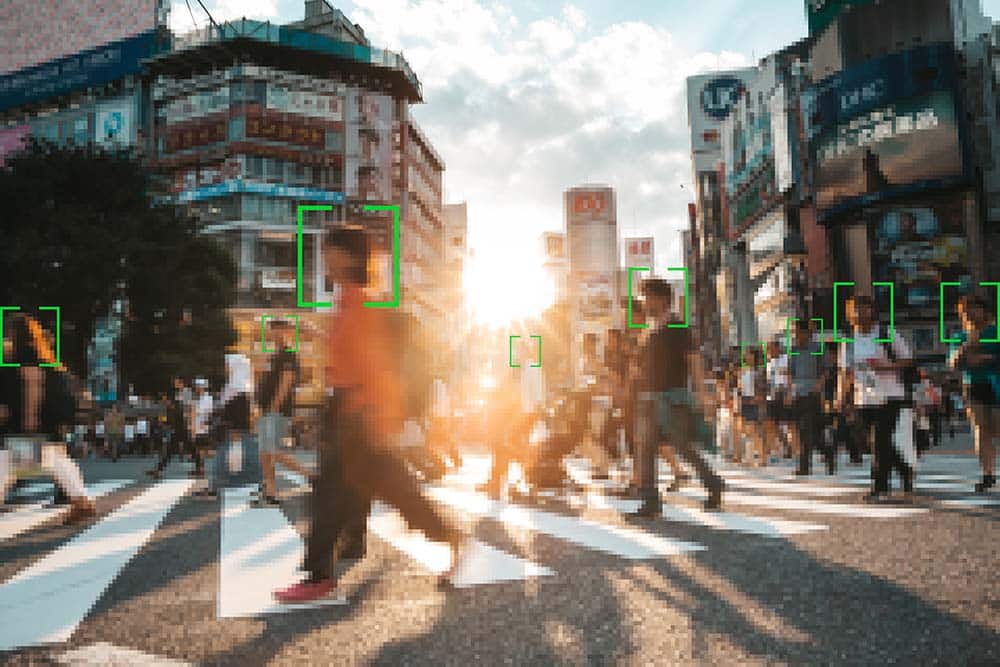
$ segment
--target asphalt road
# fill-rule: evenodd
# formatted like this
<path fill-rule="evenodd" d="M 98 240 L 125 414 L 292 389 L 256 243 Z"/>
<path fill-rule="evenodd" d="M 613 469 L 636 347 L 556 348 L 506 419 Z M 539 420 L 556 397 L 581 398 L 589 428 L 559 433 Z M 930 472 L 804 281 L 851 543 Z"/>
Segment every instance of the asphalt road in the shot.
<path fill-rule="evenodd" d="M 142 474 L 152 459 L 87 460 L 81 468 L 98 501 L 99 517 L 79 527 L 60 526 L 57 509 L 45 505 L 46 486 L 36 484 L 0 514 L 0 664 L 610 664 L 1000 664 L 1000 587 L 996 575 L 1000 493 L 976 499 L 970 491 L 978 476 L 976 460 L 958 443 L 947 452 L 923 457 L 915 501 L 875 507 L 859 502 L 867 483 L 867 467 L 842 466 L 837 475 L 792 479 L 790 461 L 760 469 L 723 467 L 729 490 L 722 514 L 701 513 L 697 485 L 665 496 L 665 518 L 652 521 L 627 517 L 635 503 L 608 494 L 607 483 L 588 480 L 585 460 L 569 462 L 581 488 L 534 499 L 492 503 L 472 489 L 489 461 L 469 451 L 464 469 L 427 491 L 478 540 L 453 592 L 438 591 L 433 573 L 446 566 L 447 552 L 404 528 L 391 510 L 378 506 L 370 525 L 367 557 L 343 568 L 337 597 L 304 609 L 279 608 L 270 599 L 270 591 L 295 579 L 308 512 L 308 488 L 293 475 L 281 477 L 281 509 L 249 509 L 246 489 L 228 489 L 219 500 L 197 497 L 186 475 L 189 463 L 174 463 L 166 480 L 151 483 Z"/>

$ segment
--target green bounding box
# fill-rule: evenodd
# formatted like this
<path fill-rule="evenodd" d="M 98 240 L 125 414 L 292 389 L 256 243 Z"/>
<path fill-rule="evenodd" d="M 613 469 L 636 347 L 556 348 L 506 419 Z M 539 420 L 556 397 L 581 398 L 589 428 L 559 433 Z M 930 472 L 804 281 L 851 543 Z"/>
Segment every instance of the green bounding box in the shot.
<path fill-rule="evenodd" d="M 393 300 L 388 302 L 365 302 L 363 306 L 373 308 L 398 308 L 400 303 L 400 213 L 398 205 L 365 205 L 363 210 L 368 211 L 392 211 L 393 215 Z"/>
<path fill-rule="evenodd" d="M 997 314 L 998 334 L 996 338 L 988 339 L 980 339 L 980 342 L 985 343 L 995 343 L 1000 342 L 1000 282 L 980 282 L 979 286 L 992 286 L 995 288 L 997 301 Z"/>
<path fill-rule="evenodd" d="M 520 364 L 513 364 L 513 340 L 521 337 L 516 335 L 510 335 L 509 338 L 509 367 L 514 368 L 520 367 Z"/>
<path fill-rule="evenodd" d="M 689 310 L 690 306 L 689 299 L 689 275 L 687 267 L 673 267 L 666 269 L 669 271 L 683 271 L 684 277 L 684 301 L 685 317 L 683 325 L 674 323 L 668 324 L 668 328 L 689 328 Z"/>
<path fill-rule="evenodd" d="M 333 305 L 329 302 L 307 302 L 303 300 L 303 275 L 304 271 L 303 254 L 303 213 L 309 211 L 331 211 L 333 206 L 327 205 L 299 205 L 297 211 L 297 279 L 296 283 L 297 289 L 297 304 L 299 308 L 318 308 L 325 307 L 329 308 Z"/>
<path fill-rule="evenodd" d="M 637 324 L 633 323 L 632 316 L 633 312 L 632 307 L 632 277 L 635 272 L 646 271 L 650 271 L 649 267 L 628 267 L 628 292 L 627 315 L 628 328 L 637 328 L 641 329 L 648 328 L 649 324 Z"/>
<path fill-rule="evenodd" d="M 843 286 L 849 286 L 853 287 L 856 283 L 852 282 L 835 282 L 833 286 L 833 321 L 832 326 L 834 343 L 853 342 L 853 338 L 839 338 L 838 335 L 839 330 L 838 325 L 838 319 L 837 315 L 838 311 L 838 287 Z"/>
<path fill-rule="evenodd" d="M 538 364 L 532 364 L 531 367 L 541 367 L 542 363 L 542 336 L 538 335 L 532 335 L 531 338 L 538 338 Z"/>
<path fill-rule="evenodd" d="M 56 315 L 55 335 L 56 353 L 56 358 L 54 363 L 39 364 L 39 367 L 49 367 L 58 368 L 61 364 L 61 307 L 57 306 L 39 306 L 39 310 L 54 310 Z"/>
<path fill-rule="evenodd" d="M 872 287 L 883 286 L 888 286 L 890 295 L 890 316 L 889 337 L 886 339 L 876 338 L 874 342 L 885 343 L 892 343 L 894 340 L 894 287 L 894 283 L 885 281 L 880 282 L 873 282 Z"/>
<path fill-rule="evenodd" d="M 20 306 L 0 306 L 0 367 L 20 367 L 20 363 L 8 363 L 3 361 L 3 349 L 2 345 L 3 333 L 3 319 L 4 311 L 20 311 Z"/>
<path fill-rule="evenodd" d="M 941 342 L 946 343 L 961 343 L 961 338 L 946 338 L 945 335 L 944 312 L 944 292 L 946 286 L 960 286 L 961 282 L 941 282 L 939 285 L 939 337 Z"/>
<path fill-rule="evenodd" d="M 821 343 L 819 352 L 812 352 L 811 355 L 815 356 L 819 356 L 824 355 L 825 351 L 825 338 L 824 319 L 821 317 L 814 317 L 809 319 L 812 321 L 820 321 L 820 343 Z"/>

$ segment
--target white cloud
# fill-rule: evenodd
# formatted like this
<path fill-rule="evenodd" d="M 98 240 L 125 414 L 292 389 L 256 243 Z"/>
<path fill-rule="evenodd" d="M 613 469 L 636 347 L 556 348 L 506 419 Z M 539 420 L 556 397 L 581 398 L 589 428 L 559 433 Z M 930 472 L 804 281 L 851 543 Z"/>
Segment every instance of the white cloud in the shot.
<path fill-rule="evenodd" d="M 235 19 L 244 18 L 259 20 L 275 20 L 279 18 L 279 9 L 277 0 L 209 0 L 204 2 L 205 6 L 215 21 L 219 23 Z M 196 0 L 189 0 L 189 4 L 182 1 L 174 0 L 171 6 L 169 21 L 169 28 L 175 32 L 183 34 L 195 27 L 202 28 L 210 24 L 208 17 Z M 192 13 L 195 24 L 192 23 Z"/>
<path fill-rule="evenodd" d="M 509 9 L 473 0 L 357 0 L 352 20 L 362 24 L 373 42 L 404 51 L 424 85 L 425 104 L 414 107 L 413 114 L 447 161 L 446 199 L 469 201 L 470 241 L 484 251 L 515 239 L 527 243 L 545 229 L 558 229 L 563 225 L 562 191 L 579 183 L 608 183 L 616 188 L 621 235 L 656 235 L 660 267 L 675 266 L 681 261 L 679 230 L 688 228 L 687 205 L 691 196 L 685 77 L 699 72 L 747 65 L 744 55 L 732 53 L 693 53 L 681 51 L 667 30 L 638 21 L 618 23 L 590 31 L 585 13 L 569 3 L 559 12 L 519 27 Z"/>

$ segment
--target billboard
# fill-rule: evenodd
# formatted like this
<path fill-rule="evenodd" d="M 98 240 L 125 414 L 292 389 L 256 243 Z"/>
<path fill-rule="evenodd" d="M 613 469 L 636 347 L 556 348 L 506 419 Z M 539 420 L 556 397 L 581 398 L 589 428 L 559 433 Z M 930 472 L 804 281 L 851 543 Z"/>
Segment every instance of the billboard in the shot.
<path fill-rule="evenodd" d="M 829 78 L 818 87 L 814 96 L 804 96 L 807 134 L 813 155 L 815 195 L 818 217 L 822 221 L 854 209 L 895 196 L 928 189 L 951 187 L 966 182 L 965 164 L 954 87 L 954 61 L 949 45 L 936 45 L 885 57 Z"/>
<path fill-rule="evenodd" d="M 102 85 L 142 71 L 140 60 L 155 54 L 160 46 L 155 32 L 147 32 L 139 35 L 91 49 L 77 54 L 0 76 L 0 110 L 11 108 L 83 88 Z M 8 44 L 0 36 L 0 43 Z M 0 26 L 4 21 L 0 17 Z"/>
<path fill-rule="evenodd" d="M 633 237 L 625 239 L 625 267 L 647 267 L 652 271 L 654 267 L 654 237 Z"/>
<path fill-rule="evenodd" d="M 688 123 L 691 134 L 691 147 L 695 173 L 714 169 L 721 156 L 720 125 L 756 74 L 755 67 L 738 70 L 719 72 L 688 77 L 687 82 L 688 108 Z"/>
<path fill-rule="evenodd" d="M 195 122 L 182 127 L 174 127 L 167 132 L 164 151 L 170 153 L 209 144 L 223 142 L 228 140 L 227 119 L 223 118 L 214 119 Z M 251 122 L 247 119 L 247 136 L 255 136 L 250 134 Z"/>
<path fill-rule="evenodd" d="M 95 142 L 103 145 L 120 144 L 130 145 L 134 143 L 135 133 L 131 100 L 127 99 L 113 103 L 99 106 L 95 118 Z"/>
<path fill-rule="evenodd" d="M 565 198 L 569 268 L 572 273 L 589 272 L 612 273 L 618 268 L 617 228 L 614 193 L 610 187 L 599 187 L 595 188 L 577 188 L 567 191 Z"/>
<path fill-rule="evenodd" d="M 917 204 L 913 206 L 887 208 L 881 212 L 876 224 L 871 226 L 869 243 L 872 250 L 872 280 L 893 282 L 895 291 L 896 312 L 919 318 L 936 319 L 938 315 L 939 284 L 945 280 L 969 285 L 968 250 L 963 223 L 963 200 L 952 197 L 950 201 Z"/>
<path fill-rule="evenodd" d="M 269 139 L 319 149 L 325 148 L 326 136 L 325 129 L 316 123 L 311 123 L 305 119 L 286 116 L 274 113 L 265 113 L 261 115 L 248 115 L 246 119 L 246 137 Z"/>
<path fill-rule="evenodd" d="M 336 95 L 297 90 L 269 83 L 266 93 L 266 105 L 268 109 L 304 115 L 335 122 L 343 121 L 343 103 L 340 96 Z"/>

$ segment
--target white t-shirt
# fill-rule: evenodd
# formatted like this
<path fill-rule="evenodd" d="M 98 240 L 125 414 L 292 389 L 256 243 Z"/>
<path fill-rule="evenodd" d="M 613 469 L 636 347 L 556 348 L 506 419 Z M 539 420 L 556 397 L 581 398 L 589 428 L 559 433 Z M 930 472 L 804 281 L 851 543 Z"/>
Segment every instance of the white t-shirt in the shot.
<path fill-rule="evenodd" d="M 95 425 L 95 435 L 99 436 L 103 436 L 105 430 L 103 421 L 98 421 Z"/>
<path fill-rule="evenodd" d="M 124 438 L 126 442 L 130 442 L 134 439 L 135 431 L 135 426 L 130 423 L 126 423 L 124 427 Z"/>
<path fill-rule="evenodd" d="M 859 407 L 870 407 L 884 404 L 887 399 L 902 399 L 906 395 L 898 370 L 876 372 L 868 367 L 867 362 L 871 359 L 890 360 L 884 347 L 889 344 L 874 341 L 881 336 L 880 329 L 877 325 L 865 333 L 853 332 L 853 343 L 842 343 L 839 352 L 839 367 L 854 372 L 854 404 Z M 909 346 L 897 330 L 893 338 L 892 347 L 897 360 L 910 359 L 912 355 Z M 853 349 L 849 354 L 848 345 Z"/>
<path fill-rule="evenodd" d="M 787 374 L 789 358 L 787 354 L 783 354 L 768 361 L 766 369 L 769 389 L 768 398 L 773 399 L 776 390 L 788 388 L 788 378 Z"/>
<path fill-rule="evenodd" d="M 148 431 L 148 422 L 144 419 L 139 419 L 136 424 L 136 434 L 142 436 L 147 435 Z"/>
<path fill-rule="evenodd" d="M 195 435 L 207 435 L 209 418 L 212 412 L 213 406 L 213 400 L 211 394 L 204 392 L 200 398 L 194 399 L 195 413 L 194 417 L 195 427 Z"/>
<path fill-rule="evenodd" d="M 746 368 L 741 370 L 740 377 L 740 391 L 743 397 L 752 398 L 755 396 L 755 390 L 756 370 L 751 368 Z"/>

